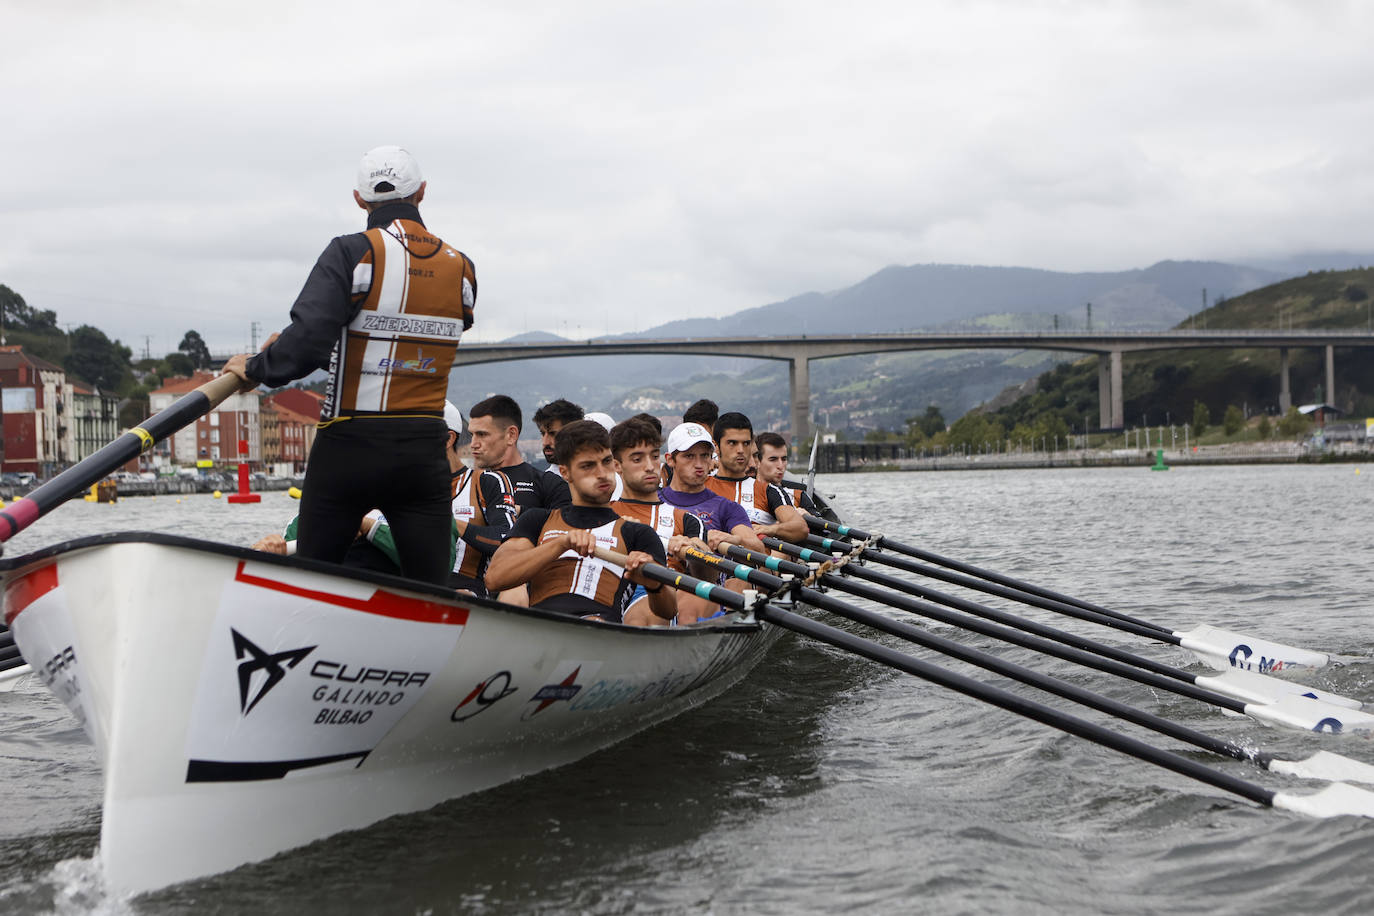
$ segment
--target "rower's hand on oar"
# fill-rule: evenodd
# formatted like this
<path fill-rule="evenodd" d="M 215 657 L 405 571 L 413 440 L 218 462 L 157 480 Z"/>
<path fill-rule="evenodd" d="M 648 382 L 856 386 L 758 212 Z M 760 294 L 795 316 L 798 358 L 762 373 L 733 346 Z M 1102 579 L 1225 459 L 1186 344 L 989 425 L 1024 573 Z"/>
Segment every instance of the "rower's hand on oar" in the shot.
<path fill-rule="evenodd" d="M 710 552 L 708 545 L 699 538 L 692 538 L 679 534 L 675 534 L 670 537 L 667 547 L 667 552 L 681 560 L 685 560 L 687 551 L 693 549 L 705 552 Z"/>
<path fill-rule="evenodd" d="M 654 581 L 644 577 L 640 571 L 645 565 L 654 561 L 652 556 L 643 551 L 633 551 L 627 555 L 623 566 L 626 578 L 638 585 L 651 586 L 655 585 Z"/>
<path fill-rule="evenodd" d="M 237 354 L 230 357 L 224 367 L 224 373 L 236 376 L 240 381 L 239 390 L 243 392 L 251 391 L 259 386 L 259 382 L 247 375 L 246 362 L 250 358 L 248 354 Z"/>
<path fill-rule="evenodd" d="M 595 535 L 590 529 L 572 529 L 563 535 L 566 541 L 567 548 L 582 556 L 592 556 L 597 546 Z"/>

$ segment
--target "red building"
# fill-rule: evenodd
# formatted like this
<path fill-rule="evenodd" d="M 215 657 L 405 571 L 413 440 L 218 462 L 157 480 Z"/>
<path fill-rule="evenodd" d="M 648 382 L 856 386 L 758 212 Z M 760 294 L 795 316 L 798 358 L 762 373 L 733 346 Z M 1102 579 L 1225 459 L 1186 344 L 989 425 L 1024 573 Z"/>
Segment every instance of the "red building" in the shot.
<path fill-rule="evenodd" d="M 4 454 L 2 467 L 4 471 L 31 472 L 46 477 L 77 458 L 74 432 L 69 416 L 72 406 L 73 389 L 62 368 L 38 357 L 24 353 L 20 345 L 0 346 L 0 385 L 2 389 Z"/>

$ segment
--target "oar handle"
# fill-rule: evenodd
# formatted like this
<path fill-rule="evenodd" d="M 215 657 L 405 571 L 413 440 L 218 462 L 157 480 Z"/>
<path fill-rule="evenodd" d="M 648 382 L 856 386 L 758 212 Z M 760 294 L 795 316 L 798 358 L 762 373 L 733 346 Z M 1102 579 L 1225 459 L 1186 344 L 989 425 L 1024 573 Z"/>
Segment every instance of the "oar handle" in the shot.
<path fill-rule="evenodd" d="M 224 374 L 200 386 L 78 463 L 0 511 L 0 542 L 6 541 L 60 504 L 81 493 L 119 467 L 151 448 L 155 443 L 181 429 L 217 406 L 240 389 L 242 382 L 236 375 Z"/>
<path fill-rule="evenodd" d="M 715 584 L 680 573 L 660 564 L 650 562 L 639 568 L 638 573 L 644 577 L 679 590 L 690 592 L 708 601 L 725 606 L 737 611 L 744 611 L 749 608 L 744 596 Z M 599 559 L 624 567 L 629 560 L 626 555 L 597 545 L 594 549 L 594 555 Z"/>
<path fill-rule="evenodd" d="M 724 557 L 689 547 L 685 553 L 685 557 L 721 570 L 739 580 L 756 585 L 773 592 L 786 588 L 789 583 L 780 577 L 760 570 L 752 566 L 734 562 Z"/>

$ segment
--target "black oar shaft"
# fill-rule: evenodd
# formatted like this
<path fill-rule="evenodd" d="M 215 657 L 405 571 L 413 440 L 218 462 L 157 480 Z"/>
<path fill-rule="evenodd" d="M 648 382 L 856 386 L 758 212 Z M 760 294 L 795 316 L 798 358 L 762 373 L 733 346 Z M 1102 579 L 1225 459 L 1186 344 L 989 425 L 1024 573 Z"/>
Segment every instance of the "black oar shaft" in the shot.
<path fill-rule="evenodd" d="M 755 615 L 760 619 L 913 675 L 968 696 L 1083 738 L 1264 805 L 1272 805 L 1275 793 L 1263 787 L 1029 699 L 944 669 L 878 643 L 777 608 L 765 605 L 755 609 Z"/>
<path fill-rule="evenodd" d="M 1213 753 L 1239 760 L 1249 760 L 1256 756 L 1237 745 L 1221 740 L 1178 723 L 1100 695 L 1045 674 L 1024 667 L 927 631 L 862 608 L 806 587 L 799 596 L 805 603 L 984 669 L 1196 746 Z M 860 595 L 878 601 L 879 597 Z"/>
<path fill-rule="evenodd" d="M 52 509 L 85 490 L 162 439 L 187 425 L 213 408 L 239 389 L 239 381 L 234 375 L 222 375 L 199 387 L 89 456 L 0 511 L 0 542 L 6 541 Z"/>
<path fill-rule="evenodd" d="M 1156 628 L 1118 619 L 1066 603 L 1038 597 L 1033 594 L 917 563 L 899 556 L 888 555 L 871 549 L 864 549 L 858 554 L 861 558 L 908 572 L 1048 610 L 1172 645 L 1180 645 L 1181 638 L 1171 633 L 1162 632 Z M 852 551 L 855 546 L 842 541 L 810 535 L 807 540 L 808 544 L 827 552 L 837 548 L 844 552 Z"/>
<path fill-rule="evenodd" d="M 991 571 L 890 539 L 883 534 L 878 541 L 879 545 L 900 553 L 1041 597 L 1076 606 L 1083 609 L 1154 630 L 1161 633 L 1172 633 L 1171 629 L 1105 607 L 1018 579 Z M 832 533 L 838 537 L 868 540 L 874 535 L 856 528 L 808 516 L 807 521 L 814 530 Z"/>
<path fill-rule="evenodd" d="M 822 576 L 823 584 L 849 594 L 957 627 L 1129 680 L 1196 700 L 1237 713 L 1245 713 L 1246 703 L 1195 685 L 1192 681 L 1175 679 L 1143 670 L 1132 665 L 984 621 L 848 580 L 838 574 L 828 573 Z M 849 567 L 848 572 L 862 576 L 869 572 L 856 567 Z"/>
<path fill-rule="evenodd" d="M 1072 633 L 929 588 L 919 583 L 887 576 L 853 564 L 845 568 L 847 574 L 873 581 L 888 587 L 990 620 L 1144 670 L 1190 684 L 1196 680 L 1195 676 L 1181 669 Z M 829 559 L 825 555 L 766 537 L 764 542 L 803 559 Z"/>
<path fill-rule="evenodd" d="M 0 661 L 4 661 L 9 659 L 21 657 L 21 652 L 17 646 L 12 642 L 8 644 L 0 647 Z"/>

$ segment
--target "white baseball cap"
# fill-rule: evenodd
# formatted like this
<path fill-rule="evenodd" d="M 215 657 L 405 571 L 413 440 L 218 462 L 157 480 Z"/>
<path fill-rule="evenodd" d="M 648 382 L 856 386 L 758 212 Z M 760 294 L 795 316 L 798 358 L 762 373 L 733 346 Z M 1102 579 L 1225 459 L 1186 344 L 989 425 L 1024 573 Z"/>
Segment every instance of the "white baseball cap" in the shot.
<path fill-rule="evenodd" d="M 714 447 L 709 431 L 699 423 L 681 423 L 670 432 L 667 442 L 666 453 L 671 454 L 676 452 L 685 451 L 702 442 Z"/>
<path fill-rule="evenodd" d="M 464 441 L 465 424 L 463 416 L 458 408 L 451 402 L 446 400 L 444 408 L 444 417 L 447 427 L 458 434 L 458 440 L 460 444 Z"/>
<path fill-rule="evenodd" d="M 615 425 L 615 421 L 608 414 L 601 412 L 592 412 L 585 415 L 584 419 L 596 422 L 602 426 L 609 432 Z"/>
<path fill-rule="evenodd" d="M 421 171 L 413 156 L 406 150 L 398 146 L 380 146 L 365 153 L 360 161 L 357 176 L 357 191 L 364 201 L 375 202 L 406 198 L 418 191 L 423 181 Z"/>

